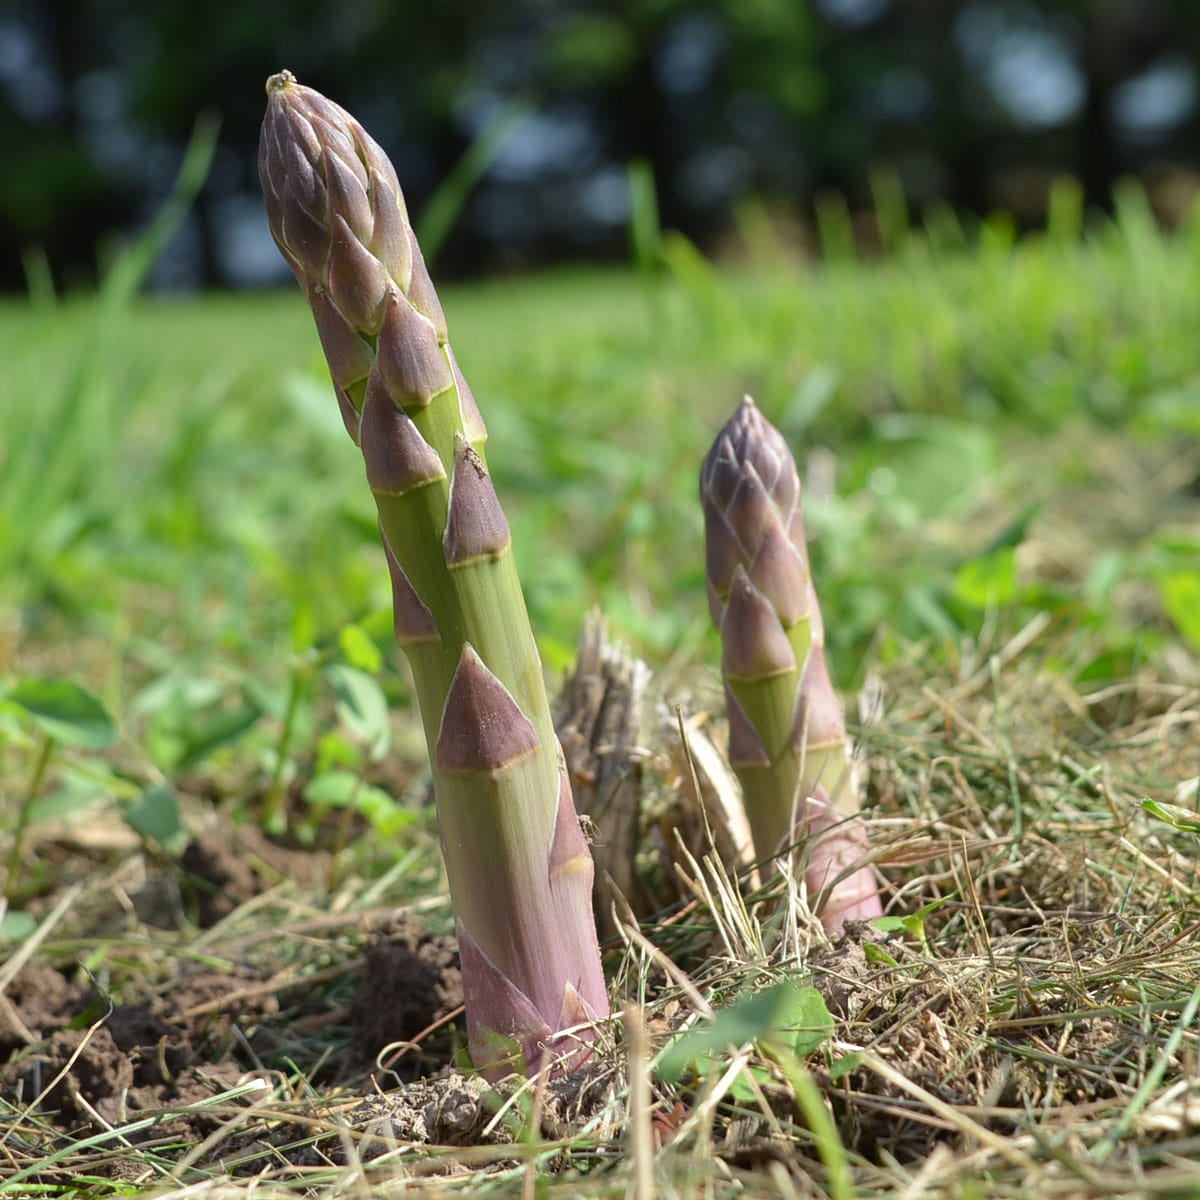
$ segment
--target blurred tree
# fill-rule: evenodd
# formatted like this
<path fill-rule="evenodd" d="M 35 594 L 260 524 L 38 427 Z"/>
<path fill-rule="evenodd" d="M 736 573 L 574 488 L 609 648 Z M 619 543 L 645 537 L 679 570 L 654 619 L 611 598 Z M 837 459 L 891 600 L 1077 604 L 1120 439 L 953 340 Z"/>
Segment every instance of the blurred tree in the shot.
<path fill-rule="evenodd" d="M 178 0 L 150 5 L 131 0 L 11 0 L 0 15 L 0 150 L 18 167 L 0 178 L 0 287 L 21 286 L 20 253 L 29 245 L 43 246 L 60 281 L 91 277 L 104 239 L 138 227 L 165 192 L 198 109 L 212 106 L 223 116 L 222 147 L 203 201 L 157 281 L 164 285 L 267 282 L 283 276 L 263 226 L 253 159 L 266 75 L 284 66 L 356 112 L 392 154 L 416 212 L 474 139 L 518 100 L 527 107 L 457 224 L 443 267 L 464 272 L 567 255 L 622 253 L 628 201 L 624 170 L 633 157 L 653 166 L 663 220 L 703 240 L 727 224 L 732 202 L 747 191 L 773 197 L 803 213 L 819 188 L 838 187 L 856 207 L 869 202 L 869 167 L 880 160 L 894 163 L 914 205 L 937 199 L 980 211 L 1003 204 L 1036 221 L 1050 175 L 1065 170 L 1081 176 L 1091 203 L 1106 204 L 1115 175 L 1163 161 L 1194 166 L 1200 125 L 1200 4 L 1185 0 L 451 0 L 424 7 L 381 0 Z"/>

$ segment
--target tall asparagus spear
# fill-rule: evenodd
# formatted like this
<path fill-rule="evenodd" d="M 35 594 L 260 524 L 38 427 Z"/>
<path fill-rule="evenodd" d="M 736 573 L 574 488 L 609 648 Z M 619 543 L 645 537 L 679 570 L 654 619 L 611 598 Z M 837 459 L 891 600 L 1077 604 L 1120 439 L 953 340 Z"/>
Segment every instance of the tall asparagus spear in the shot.
<path fill-rule="evenodd" d="M 445 320 L 410 224 L 394 168 L 354 117 L 285 71 L 269 78 L 258 162 L 272 234 L 310 301 L 346 428 L 361 449 L 393 587 L 395 636 L 411 663 L 432 764 L 441 838 L 459 937 L 470 1048 L 476 1065 L 496 1079 L 515 1067 L 535 1071 L 553 1055 L 574 1066 L 587 1058 L 597 1031 L 588 1023 L 609 1013 L 591 907 L 593 863 L 579 823 L 551 718 L 541 668 L 514 562 L 508 525 L 483 457 L 486 428 L 448 342 Z"/>
<path fill-rule="evenodd" d="M 822 920 L 828 929 L 839 932 L 846 919 L 865 919 L 881 913 L 873 869 L 861 865 L 868 846 L 857 815 L 858 799 L 851 775 L 842 710 L 825 663 L 823 625 L 809 567 L 802 517 L 800 482 L 786 441 L 747 397 L 716 439 L 702 466 L 700 488 L 706 531 L 706 560 L 710 611 L 722 635 L 730 762 L 741 782 L 756 852 L 761 859 L 770 859 L 795 840 L 808 839 L 807 883 L 814 898 L 825 888 Z"/>

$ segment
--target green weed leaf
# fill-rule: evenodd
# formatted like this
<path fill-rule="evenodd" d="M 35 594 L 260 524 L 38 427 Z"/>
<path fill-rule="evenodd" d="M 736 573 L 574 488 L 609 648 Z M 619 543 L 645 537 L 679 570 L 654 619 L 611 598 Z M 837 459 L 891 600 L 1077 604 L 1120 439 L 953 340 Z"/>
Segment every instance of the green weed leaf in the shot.
<path fill-rule="evenodd" d="M 370 675 L 377 675 L 383 666 L 382 654 L 377 645 L 358 624 L 348 624 L 339 631 L 339 645 L 346 662 L 351 666 Z"/>
<path fill-rule="evenodd" d="M 37 920 L 29 913 L 19 910 L 7 910 L 0 919 L 0 943 L 12 944 L 24 942 L 37 928 Z"/>
<path fill-rule="evenodd" d="M 341 664 L 333 664 L 325 669 L 325 677 L 337 700 L 338 719 L 367 748 L 371 758 L 379 758 L 385 753 L 390 743 L 390 724 L 388 702 L 378 682 L 370 675 L 361 670 Z"/>
<path fill-rule="evenodd" d="M 964 563 L 957 571 L 953 587 L 955 597 L 972 608 L 983 610 L 1003 607 L 1011 604 L 1018 598 L 1018 588 L 1016 566 L 1016 552 L 1014 547 L 1004 547 Z"/>
<path fill-rule="evenodd" d="M 315 806 L 333 808 L 353 807 L 383 838 L 393 836 L 412 823 L 414 814 L 398 805 L 389 794 L 380 788 L 364 782 L 352 772 L 331 770 L 313 778 L 304 789 L 304 796 L 307 802 Z"/>
<path fill-rule="evenodd" d="M 1200 571 L 1183 569 L 1160 574 L 1156 580 L 1160 598 L 1167 615 L 1193 650 L 1200 652 Z"/>
<path fill-rule="evenodd" d="M 187 834 L 181 822 L 177 798 L 169 788 L 153 785 L 148 787 L 133 801 L 125 807 L 123 815 L 127 823 L 140 837 L 157 843 L 170 853 L 179 853 L 187 842 Z"/>
<path fill-rule="evenodd" d="M 879 944 L 875 942 L 865 941 L 863 945 L 864 956 L 869 963 L 886 965 L 894 968 L 898 966 L 898 960 Z M 890 918 L 880 918 L 885 921 Z"/>
<path fill-rule="evenodd" d="M 262 715 L 262 711 L 256 704 L 245 703 L 235 708 L 203 715 L 197 714 L 194 723 L 181 733 L 182 743 L 181 751 L 175 766 L 182 770 L 190 770 L 218 749 L 235 741 L 255 725 Z"/>
<path fill-rule="evenodd" d="M 64 770 L 58 786 L 38 796 L 29 806 L 26 819 L 30 826 L 60 819 L 81 811 L 97 801 L 107 791 L 98 779 L 75 776 Z"/>
<path fill-rule="evenodd" d="M 927 917 L 948 900 L 948 896 L 937 899 L 908 915 L 888 915 L 873 919 L 870 923 L 872 927 L 883 933 L 898 933 L 905 932 L 916 938 L 926 952 L 931 951 L 926 928 Z"/>
<path fill-rule="evenodd" d="M 28 678 L 20 681 L 7 695 L 7 701 L 21 709 L 49 736 L 62 743 L 92 749 L 104 749 L 116 743 L 118 733 L 116 723 L 98 697 L 78 684 L 67 680 L 47 678 Z"/>
<path fill-rule="evenodd" d="M 665 1080 L 677 1083 L 690 1068 L 704 1074 L 719 1065 L 731 1046 L 759 1043 L 766 1049 L 783 1050 L 797 1057 L 803 1057 L 815 1051 L 832 1033 L 833 1020 L 820 993 L 813 987 L 787 981 L 769 989 L 740 998 L 731 1006 L 718 1012 L 713 1020 L 685 1033 L 666 1048 L 659 1060 L 658 1073 Z"/>
<path fill-rule="evenodd" d="M 829 1068 L 829 1077 L 832 1082 L 836 1082 L 851 1072 L 857 1069 L 861 1064 L 863 1055 L 859 1052 L 851 1052 L 836 1059 Z"/>

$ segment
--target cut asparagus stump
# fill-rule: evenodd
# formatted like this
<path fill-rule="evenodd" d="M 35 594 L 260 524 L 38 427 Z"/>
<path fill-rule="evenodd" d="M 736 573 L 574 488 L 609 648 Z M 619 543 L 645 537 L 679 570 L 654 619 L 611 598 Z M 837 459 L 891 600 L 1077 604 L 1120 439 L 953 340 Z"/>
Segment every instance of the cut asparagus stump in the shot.
<path fill-rule="evenodd" d="M 496 495 L 484 456 L 485 427 L 449 344 L 443 313 L 409 221 L 396 175 L 387 157 L 353 117 L 286 71 L 269 79 L 258 163 L 272 235 L 310 301 L 345 426 L 362 452 L 392 583 L 395 636 L 410 662 L 431 759 L 441 838 L 461 952 L 469 1043 L 474 1062 L 490 1077 L 586 1062 L 608 1007 L 591 907 L 593 865 L 579 823 L 550 714 L 542 671 L 517 575 L 507 520 Z"/>
<path fill-rule="evenodd" d="M 706 528 L 706 562 L 710 611 L 722 637 L 722 662 L 729 726 L 729 759 L 741 783 L 756 852 L 761 860 L 770 860 L 791 844 L 804 841 L 807 856 L 806 883 L 827 929 L 837 933 L 848 919 L 868 919 L 882 913 L 873 869 L 865 863 L 867 848 L 852 777 L 842 711 L 825 663 L 823 624 L 810 573 L 802 518 L 800 482 L 786 441 L 747 397 L 716 439 L 702 467 L 700 490 Z"/>

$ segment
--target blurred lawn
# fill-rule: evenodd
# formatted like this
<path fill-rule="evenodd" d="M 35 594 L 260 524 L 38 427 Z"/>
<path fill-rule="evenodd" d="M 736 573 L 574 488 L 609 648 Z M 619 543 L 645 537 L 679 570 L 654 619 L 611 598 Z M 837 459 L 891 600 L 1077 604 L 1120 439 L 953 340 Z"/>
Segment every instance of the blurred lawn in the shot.
<path fill-rule="evenodd" d="M 1104 679 L 1200 634 L 1193 604 L 1200 576 L 1196 494 L 1200 475 L 1200 221 L 1167 239 L 1157 232 L 1140 192 L 1123 192 L 1116 221 L 1084 231 L 1069 188 L 1057 194 L 1048 235 L 1019 241 L 1002 218 L 968 234 L 943 213 L 921 230 L 894 235 L 889 256 L 868 264 L 852 257 L 837 209 L 824 212 L 825 266 L 800 265 L 753 212 L 744 222 L 745 262 L 720 272 L 668 235 L 662 272 L 568 271 L 443 290 L 452 339 L 490 427 L 489 459 L 509 514 L 536 629 L 552 669 L 568 661 L 582 612 L 598 603 L 639 650 L 661 665 L 675 652 L 715 654 L 703 592 L 701 523 L 694 496 L 697 467 L 715 432 L 745 391 L 788 433 L 806 478 L 813 553 L 839 683 L 853 684 L 871 660 L 956 644 L 999 617 L 1013 625 L 1037 610 L 1095 633 L 1074 671 Z M 11 300 L 0 311 L 5 398 L 0 414 L 0 584 L 8 670 L 69 670 L 86 645 L 118 646 L 138 682 L 181 663 L 229 665 L 281 676 L 290 645 L 325 638 L 388 607 L 388 588 L 358 454 L 341 428 L 310 320 L 298 292 L 280 295 L 145 301 L 124 307 L 78 301 L 36 310 Z"/>

